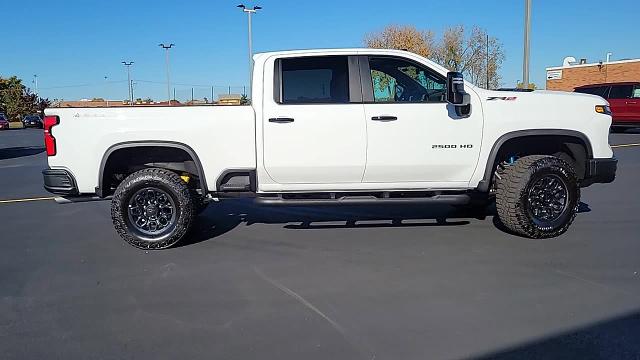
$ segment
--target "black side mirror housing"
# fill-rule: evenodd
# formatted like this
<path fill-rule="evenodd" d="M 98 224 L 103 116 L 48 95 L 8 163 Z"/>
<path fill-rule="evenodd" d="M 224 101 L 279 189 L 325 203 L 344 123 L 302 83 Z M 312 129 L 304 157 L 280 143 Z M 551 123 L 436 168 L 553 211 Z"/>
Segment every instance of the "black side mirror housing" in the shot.
<path fill-rule="evenodd" d="M 465 91 L 463 74 L 459 72 L 448 72 L 447 77 L 447 102 L 455 107 L 456 113 L 459 116 L 469 116 L 471 112 L 471 96 Z"/>

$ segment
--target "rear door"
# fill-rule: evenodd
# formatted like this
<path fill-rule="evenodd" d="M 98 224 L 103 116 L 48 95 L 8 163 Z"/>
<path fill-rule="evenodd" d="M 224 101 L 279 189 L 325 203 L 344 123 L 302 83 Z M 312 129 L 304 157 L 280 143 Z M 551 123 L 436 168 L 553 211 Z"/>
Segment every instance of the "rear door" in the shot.
<path fill-rule="evenodd" d="M 633 89 L 633 85 L 627 84 L 621 84 L 617 85 L 612 85 L 609 94 L 609 102 L 611 107 L 613 122 L 627 122 L 631 120 L 631 116 L 627 102 L 630 101 Z"/>
<path fill-rule="evenodd" d="M 275 60 L 274 97 L 264 99 L 263 122 L 263 152 L 265 169 L 273 181 L 280 184 L 315 184 L 360 183 L 363 176 L 366 159 L 366 126 L 356 57 L 341 55 L 339 56 L 320 56 L 286 57 Z"/>
<path fill-rule="evenodd" d="M 627 108 L 629 115 L 629 121 L 634 122 L 640 124 L 640 84 L 634 85 L 634 88 L 631 97 L 627 102 Z"/>

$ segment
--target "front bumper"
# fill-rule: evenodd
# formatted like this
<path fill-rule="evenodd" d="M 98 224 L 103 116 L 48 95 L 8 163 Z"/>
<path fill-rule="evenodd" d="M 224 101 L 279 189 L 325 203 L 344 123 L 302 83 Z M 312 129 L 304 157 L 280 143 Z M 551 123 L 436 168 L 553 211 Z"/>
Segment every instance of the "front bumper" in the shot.
<path fill-rule="evenodd" d="M 44 180 L 44 187 L 47 191 L 55 194 L 72 196 L 73 195 L 78 195 L 78 191 L 77 187 L 76 182 L 72 174 L 66 170 L 60 169 L 46 169 L 42 171 Z"/>
<path fill-rule="evenodd" d="M 610 183 L 614 181 L 617 169 L 618 160 L 615 158 L 605 158 L 591 159 L 587 160 L 585 175 L 585 178 L 581 185 L 586 186 L 596 183 Z"/>

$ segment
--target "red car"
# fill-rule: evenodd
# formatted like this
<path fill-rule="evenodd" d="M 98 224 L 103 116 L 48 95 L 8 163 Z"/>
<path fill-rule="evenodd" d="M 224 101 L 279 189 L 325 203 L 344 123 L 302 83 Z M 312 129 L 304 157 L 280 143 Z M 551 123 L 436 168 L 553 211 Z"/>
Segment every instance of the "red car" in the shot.
<path fill-rule="evenodd" d="M 9 129 L 9 122 L 5 115 L 1 113 L 0 114 L 0 130 L 4 130 Z"/>
<path fill-rule="evenodd" d="M 628 127 L 640 127 L 640 82 L 624 82 L 620 83 L 610 83 L 590 85 L 585 85 L 574 89 L 577 92 L 597 95 L 606 99 L 610 104 L 613 119 L 612 126 L 612 130 L 616 130 Z"/>

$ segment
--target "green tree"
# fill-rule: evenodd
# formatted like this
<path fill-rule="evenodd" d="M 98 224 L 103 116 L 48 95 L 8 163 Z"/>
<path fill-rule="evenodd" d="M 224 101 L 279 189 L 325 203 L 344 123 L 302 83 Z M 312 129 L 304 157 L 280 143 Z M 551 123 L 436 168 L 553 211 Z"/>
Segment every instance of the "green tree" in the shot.
<path fill-rule="evenodd" d="M 31 90 L 22 84 L 22 80 L 14 76 L 7 78 L 0 77 L 0 112 L 4 112 L 11 121 L 19 121 L 25 115 L 35 113 L 41 113 L 46 107 L 50 106 L 50 100 L 41 98 L 30 91 Z"/>

